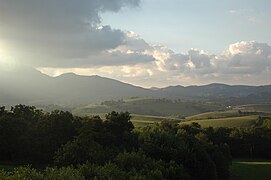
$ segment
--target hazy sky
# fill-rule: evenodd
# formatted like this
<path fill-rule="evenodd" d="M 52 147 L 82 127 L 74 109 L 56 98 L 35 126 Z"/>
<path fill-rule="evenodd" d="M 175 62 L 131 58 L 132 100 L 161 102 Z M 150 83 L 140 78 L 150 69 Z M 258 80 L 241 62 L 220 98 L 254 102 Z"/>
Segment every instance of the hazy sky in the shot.
<path fill-rule="evenodd" d="M 215 82 L 233 84 L 271 84 L 271 37 L 270 33 L 271 25 L 271 1 L 265 0 L 220 0 L 89 0 L 0 0 L 0 69 L 11 69 L 14 65 L 22 64 L 34 67 L 49 75 L 58 75 L 65 72 L 73 72 L 84 75 L 91 75 L 96 74 L 147 87 L 155 86 L 205 84 Z"/>

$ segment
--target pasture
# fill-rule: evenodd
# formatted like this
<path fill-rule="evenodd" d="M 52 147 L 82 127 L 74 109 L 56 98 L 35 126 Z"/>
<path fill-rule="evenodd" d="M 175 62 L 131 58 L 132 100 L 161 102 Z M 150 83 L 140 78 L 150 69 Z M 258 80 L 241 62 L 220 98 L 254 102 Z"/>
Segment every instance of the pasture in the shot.
<path fill-rule="evenodd" d="M 233 160 L 232 166 L 230 168 L 232 180 L 270 180 L 271 178 L 271 161 L 269 160 L 263 160 L 243 159 L 235 159 L 237 160 Z"/>
<path fill-rule="evenodd" d="M 251 127 L 254 125 L 256 125 L 259 118 L 259 116 L 257 115 L 253 115 L 249 116 L 235 117 L 225 118 L 211 119 L 197 120 L 193 120 L 189 121 L 181 122 L 181 124 L 190 124 L 194 122 L 199 123 L 202 127 L 206 128 L 207 127 L 244 127 Z"/>

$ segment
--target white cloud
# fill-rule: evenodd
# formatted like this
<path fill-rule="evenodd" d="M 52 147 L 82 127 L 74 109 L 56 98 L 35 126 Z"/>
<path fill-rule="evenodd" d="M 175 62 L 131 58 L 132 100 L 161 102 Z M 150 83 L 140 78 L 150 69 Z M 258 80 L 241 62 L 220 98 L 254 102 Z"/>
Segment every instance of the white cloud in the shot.
<path fill-rule="evenodd" d="M 226 51 L 219 54 L 214 55 L 202 50 L 192 49 L 184 53 L 177 53 L 164 46 L 158 45 L 151 45 L 134 32 L 131 31 L 125 32 L 121 30 L 113 29 L 108 25 L 101 24 L 100 14 L 107 11 L 118 12 L 122 7 L 131 6 L 138 6 L 139 0 L 81 0 L 80 2 L 73 0 L 26 0 L 22 1 L 16 0 L 0 0 L 0 20 L 1 24 L 0 33 L 0 43 L 5 45 L 5 54 L 9 54 L 22 63 L 31 65 L 37 67 L 42 71 L 48 74 L 54 75 L 58 75 L 65 72 L 73 72 L 86 75 L 95 74 L 114 78 L 135 84 L 146 86 L 163 86 L 171 84 L 181 84 L 185 85 L 196 84 L 204 84 L 214 82 L 221 82 L 233 84 L 267 84 L 271 83 L 271 48 L 269 44 L 252 41 L 242 41 L 230 45 Z M 244 10 L 230 10 L 229 14 L 250 18 L 257 14 L 252 11 Z M 0 63 L 4 59 L 0 56 Z"/>
<path fill-rule="evenodd" d="M 255 41 L 242 41 L 229 45 L 227 50 L 220 54 L 216 55 L 209 54 L 205 51 L 195 49 L 191 49 L 186 53 L 176 53 L 162 46 L 151 46 L 144 43 L 142 44 L 148 49 L 131 47 L 131 52 L 127 55 L 134 55 L 135 60 L 141 56 L 151 57 L 154 58 L 146 61 L 138 60 L 135 64 L 117 65 L 113 64 L 104 66 L 98 66 L 93 68 L 51 69 L 40 69 L 44 72 L 51 74 L 55 74 L 54 71 L 67 72 L 71 71 L 80 74 L 96 74 L 117 79 L 139 85 L 146 86 L 165 86 L 171 84 L 180 84 L 184 85 L 199 84 L 203 84 L 215 82 L 219 82 L 233 84 L 267 84 L 271 83 L 271 47 L 265 43 L 259 43 Z M 124 46 L 122 45 L 123 52 L 117 51 L 113 51 L 110 53 L 120 53 L 119 56 L 126 56 L 130 46 L 128 45 Z M 144 41 L 137 37 L 135 41 Z"/>
<path fill-rule="evenodd" d="M 265 15 L 264 14 L 253 9 L 233 9 L 228 11 L 227 11 L 230 15 L 236 18 L 237 17 L 244 19 L 249 22 L 254 24 L 257 23 L 261 22 L 261 21 L 264 17 Z"/>

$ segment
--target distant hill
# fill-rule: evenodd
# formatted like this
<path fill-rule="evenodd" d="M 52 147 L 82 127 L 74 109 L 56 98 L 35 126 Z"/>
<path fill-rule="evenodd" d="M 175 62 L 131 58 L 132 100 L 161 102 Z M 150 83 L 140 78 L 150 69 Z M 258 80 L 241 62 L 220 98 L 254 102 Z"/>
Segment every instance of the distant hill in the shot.
<path fill-rule="evenodd" d="M 172 100 L 166 99 L 144 98 L 132 98 L 116 101 L 106 101 L 99 104 L 92 104 L 85 106 L 75 108 L 72 112 L 77 115 L 94 115 L 98 113 L 107 113 L 111 111 L 120 111 L 122 112 L 127 111 L 134 114 L 139 114 L 155 116 L 174 116 L 180 118 L 186 116 L 212 111 L 216 111 L 225 109 L 226 108 L 215 103 L 210 103 L 191 101 Z"/>
<path fill-rule="evenodd" d="M 0 89 L 0 104 L 7 105 L 16 103 L 32 104 L 37 105 L 54 104 L 67 106 L 70 105 L 74 105 L 87 104 L 91 102 L 98 102 L 110 99 L 117 99 L 135 96 L 151 96 L 151 92 L 150 90 L 135 86 L 115 80 L 98 76 L 82 76 L 71 73 L 64 74 L 57 77 L 51 77 L 41 73 L 35 69 L 27 68 L 20 69 L 11 71 L 1 72 L 0 81 L 1 84 Z"/>
<path fill-rule="evenodd" d="M 261 86 L 255 86 L 235 85 L 231 85 L 221 84 L 213 83 L 215 84 L 211 84 L 202 86 L 186 86 L 188 87 L 180 86 L 171 86 L 164 88 L 159 89 L 158 91 L 163 92 L 161 93 L 166 94 L 169 96 L 181 97 L 202 98 L 212 98 L 210 99 L 217 98 L 215 99 L 222 98 L 240 98 L 248 96 L 253 94 L 255 95 L 265 93 L 271 93 L 271 85 Z"/>
<path fill-rule="evenodd" d="M 222 84 L 213 84 L 202 86 L 190 86 L 186 87 L 182 86 L 171 86 L 164 88 L 154 88 L 148 89 L 121 82 L 116 80 L 97 76 L 82 76 L 71 73 L 64 74 L 57 77 L 51 77 L 40 72 L 32 68 L 24 67 L 17 67 L 11 71 L 0 69 L 0 105 L 11 105 L 20 103 L 34 105 L 44 105 L 53 104 L 63 106 L 72 106 L 85 105 L 93 103 L 99 103 L 108 100 L 115 100 L 132 97 L 150 97 L 157 98 L 178 99 L 204 101 L 206 102 L 211 101 L 226 105 L 239 105 L 253 103 L 266 103 L 271 101 L 271 86 L 249 86 L 237 85 L 233 86 Z"/>

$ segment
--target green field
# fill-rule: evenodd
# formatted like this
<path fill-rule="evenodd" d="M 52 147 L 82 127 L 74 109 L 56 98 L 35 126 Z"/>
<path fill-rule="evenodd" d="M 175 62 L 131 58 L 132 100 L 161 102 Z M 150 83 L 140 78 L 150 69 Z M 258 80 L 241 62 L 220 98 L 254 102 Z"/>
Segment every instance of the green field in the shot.
<path fill-rule="evenodd" d="M 141 115 L 137 114 L 131 114 L 132 118 L 131 120 L 136 127 L 140 127 L 153 124 L 158 123 L 164 120 L 177 121 L 182 121 L 180 124 L 190 124 L 193 122 L 199 123 L 202 127 L 206 128 L 207 127 L 230 127 L 228 128 L 235 127 L 248 127 L 259 126 L 263 125 L 264 121 L 259 121 L 259 115 L 240 116 L 223 118 L 211 119 L 190 120 L 188 122 L 187 120 L 183 121 L 183 120 L 179 118 L 168 117 L 156 116 Z M 220 112 L 219 117 L 224 116 L 231 116 L 236 115 L 235 111 L 227 111 L 225 112 Z M 204 115 L 208 114 L 215 115 L 217 118 L 217 112 L 212 112 L 214 113 L 204 113 Z M 203 113 L 197 116 L 199 117 L 203 117 Z"/>
<path fill-rule="evenodd" d="M 244 108 L 246 110 L 250 110 L 264 112 L 269 112 L 270 114 L 271 110 L 271 104 L 248 104 L 250 105 L 245 105 L 239 106 L 237 107 Z"/>
<path fill-rule="evenodd" d="M 116 101 L 106 101 L 100 104 L 95 105 L 91 104 L 73 109 L 72 113 L 79 116 L 90 116 L 99 115 L 103 119 L 105 119 L 105 114 L 112 111 L 122 112 L 127 111 L 131 113 L 132 118 L 131 120 L 136 127 L 139 127 L 153 124 L 159 122 L 163 120 L 171 120 L 182 121 L 181 117 L 186 116 L 184 124 L 189 124 L 193 122 L 197 122 L 203 127 L 248 127 L 261 125 L 263 122 L 258 121 L 259 116 L 266 117 L 270 116 L 269 110 L 271 109 L 271 104 L 262 104 L 244 105 L 233 108 L 239 108 L 242 110 L 229 110 L 223 111 L 218 108 L 222 108 L 214 104 L 203 103 L 197 102 L 173 101 L 165 99 L 141 98 L 132 98 Z M 210 109 L 212 111 L 203 113 L 206 109 Z"/>
<path fill-rule="evenodd" d="M 231 175 L 233 180 L 270 180 L 271 178 L 271 161 L 261 160 L 245 160 L 239 159 L 241 160 L 234 160 L 232 166 L 230 167 Z"/>
<path fill-rule="evenodd" d="M 146 115 L 136 114 L 131 114 L 131 121 L 134 125 L 136 127 L 140 127 L 153 124 L 156 123 L 158 123 L 164 120 L 169 120 L 180 121 L 183 119 L 176 118 L 169 116 L 171 117 L 157 116 Z M 97 115 L 101 117 L 101 119 L 105 120 L 105 115 L 108 113 L 89 113 L 84 115 L 85 116 L 95 116 Z"/>
<path fill-rule="evenodd" d="M 16 168 L 16 166 L 8 165 L 0 165 L 0 170 L 9 171 L 7 172 L 12 171 L 13 171 L 14 168 Z"/>
<path fill-rule="evenodd" d="M 0 162 L 0 170 L 4 170 L 5 171 L 10 172 L 14 170 L 14 168 L 17 168 L 21 166 L 26 166 L 26 164 L 25 163 L 21 163 L 7 162 Z"/>
<path fill-rule="evenodd" d="M 253 115 L 249 116 L 235 117 L 227 118 L 211 119 L 199 120 L 195 120 L 183 122 L 180 124 L 190 124 L 193 122 L 199 123 L 202 127 L 250 127 L 256 124 L 259 117 L 258 115 Z"/>
<path fill-rule="evenodd" d="M 168 117 L 156 116 L 142 115 L 136 114 L 132 114 L 132 118 L 131 120 L 132 122 L 136 127 L 140 127 L 153 124 L 156 123 L 158 123 L 164 120 L 179 121 L 181 121 L 181 119 L 177 118 Z"/>
<path fill-rule="evenodd" d="M 191 116 L 186 117 L 186 120 L 195 120 L 212 119 L 226 118 L 231 117 L 236 117 L 240 116 L 240 113 L 236 110 L 228 110 L 230 111 L 225 111 L 211 112 L 203 113 Z"/>
<path fill-rule="evenodd" d="M 139 114 L 159 116 L 173 116 L 180 117 L 189 116 L 205 112 L 212 111 L 224 110 L 225 108 L 224 106 L 213 103 L 207 103 L 195 101 L 173 100 L 166 99 L 142 98 L 132 98 L 128 99 L 123 99 L 115 101 L 111 100 L 112 101 L 105 101 L 100 104 L 92 104 L 84 106 L 78 107 L 72 110 L 72 113 L 75 115 L 81 116 L 100 113 L 107 113 L 112 111 L 123 112 L 127 111 L 133 114 Z"/>
<path fill-rule="evenodd" d="M 145 115 L 135 114 L 131 114 L 132 118 L 132 120 L 136 120 L 147 121 L 159 121 L 157 122 L 164 120 L 174 120 L 179 121 L 182 119 L 170 117 L 156 116 Z"/>
<path fill-rule="evenodd" d="M 164 120 L 179 121 L 184 121 L 180 123 L 183 124 L 190 124 L 193 122 L 199 123 L 202 127 L 211 127 L 209 126 L 216 127 L 249 127 L 257 125 L 260 125 L 256 123 L 259 123 L 259 115 L 239 116 L 237 115 L 239 115 L 238 111 L 227 111 L 223 112 L 210 112 L 192 116 L 185 118 L 185 121 L 182 119 L 170 116 L 157 116 L 147 115 L 135 114 L 131 114 L 132 118 L 131 119 L 132 123 L 137 127 L 140 127 L 153 124 L 158 123 Z M 87 116 L 93 116 L 97 115 L 101 117 L 103 119 L 105 119 L 105 114 L 107 113 L 88 113 Z"/>
<path fill-rule="evenodd" d="M 95 115 L 104 114 L 111 112 L 112 110 L 109 106 L 103 105 L 99 105 L 89 104 L 89 105 L 81 107 L 78 107 L 72 110 L 72 112 L 74 115 L 81 116 L 91 116 Z"/>

